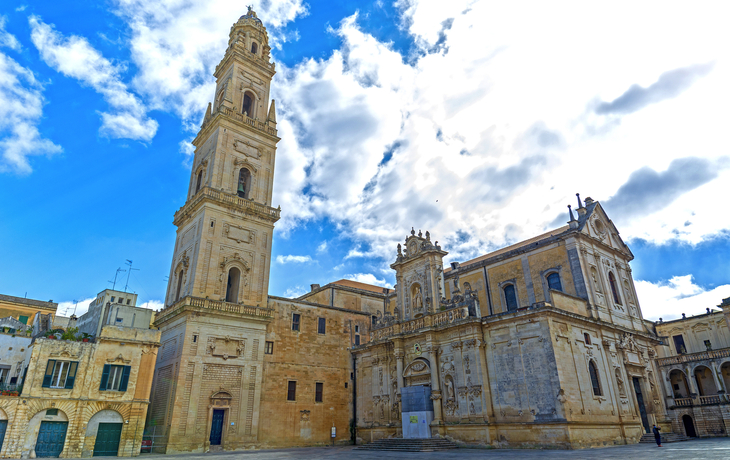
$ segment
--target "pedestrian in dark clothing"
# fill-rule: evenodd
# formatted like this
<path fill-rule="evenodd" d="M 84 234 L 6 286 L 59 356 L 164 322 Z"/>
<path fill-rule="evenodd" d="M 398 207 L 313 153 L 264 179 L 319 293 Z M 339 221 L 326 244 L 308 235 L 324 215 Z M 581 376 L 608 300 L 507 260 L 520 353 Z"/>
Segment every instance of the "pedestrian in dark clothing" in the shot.
<path fill-rule="evenodd" d="M 662 447 L 661 442 L 661 440 L 660 427 L 653 425 L 653 430 L 652 430 L 658 447 Z"/>

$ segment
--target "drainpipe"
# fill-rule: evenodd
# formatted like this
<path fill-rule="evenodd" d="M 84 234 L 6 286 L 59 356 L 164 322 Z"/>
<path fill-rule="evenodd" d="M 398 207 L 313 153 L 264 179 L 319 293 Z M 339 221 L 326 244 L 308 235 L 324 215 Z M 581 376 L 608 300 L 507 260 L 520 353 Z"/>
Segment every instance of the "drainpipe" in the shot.
<path fill-rule="evenodd" d="M 354 429 L 352 434 L 353 438 L 352 440 L 354 445 L 357 445 L 357 388 L 356 369 L 357 371 L 356 362 L 357 358 L 353 353 L 353 377 L 352 381 L 353 395 L 353 423 Z"/>

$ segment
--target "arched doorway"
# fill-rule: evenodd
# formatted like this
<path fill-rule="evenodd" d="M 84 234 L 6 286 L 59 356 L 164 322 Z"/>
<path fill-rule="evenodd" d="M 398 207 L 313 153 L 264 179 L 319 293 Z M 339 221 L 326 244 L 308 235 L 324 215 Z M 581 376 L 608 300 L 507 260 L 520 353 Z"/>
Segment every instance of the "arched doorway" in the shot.
<path fill-rule="evenodd" d="M 94 444 L 93 451 L 93 456 L 118 456 L 119 446 L 121 438 L 121 434 L 124 424 L 123 418 L 117 411 L 106 409 L 98 412 L 92 416 L 87 425 L 86 434 L 86 442 L 90 444 L 93 440 Z"/>
<path fill-rule="evenodd" d="M 675 369 L 669 373 L 669 377 L 672 388 L 673 394 L 673 399 L 683 399 L 690 398 L 688 383 L 685 374 L 681 370 Z"/>
<path fill-rule="evenodd" d="M 717 395 L 717 389 L 712 371 L 707 366 L 697 366 L 694 371 L 694 375 L 698 393 L 701 397 Z"/>
<path fill-rule="evenodd" d="M 209 431 L 208 446 L 219 446 L 225 443 L 225 430 L 227 414 L 231 406 L 232 395 L 221 387 L 221 390 L 214 393 L 210 398 L 209 412 L 208 416 L 209 422 Z"/>
<path fill-rule="evenodd" d="M 37 413 L 31 418 L 26 431 L 26 442 L 23 444 L 30 447 L 30 451 L 35 451 L 36 458 L 47 457 L 59 457 L 63 451 L 65 443 L 68 425 L 68 417 L 64 412 L 56 408 L 48 408 Z M 26 459 L 25 455 L 31 458 L 30 452 L 27 453 L 23 452 L 22 456 Z"/>
<path fill-rule="evenodd" d="M 687 415 L 682 416 L 682 420 L 685 430 L 686 435 L 689 437 L 697 437 L 696 431 L 695 430 L 693 421 L 691 416 Z"/>

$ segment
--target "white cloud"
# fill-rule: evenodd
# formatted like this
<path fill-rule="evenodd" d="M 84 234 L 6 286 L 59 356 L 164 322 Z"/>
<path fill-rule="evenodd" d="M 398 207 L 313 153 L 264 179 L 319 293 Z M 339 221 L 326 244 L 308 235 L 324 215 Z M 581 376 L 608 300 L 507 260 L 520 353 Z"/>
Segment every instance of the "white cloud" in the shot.
<path fill-rule="evenodd" d="M 714 308 L 725 298 L 730 297 L 730 284 L 721 285 L 709 290 L 704 289 L 694 283 L 692 275 L 676 276 L 665 282 L 653 283 L 636 279 L 635 285 L 644 318 L 655 321 L 661 317 L 664 321 L 680 318 L 683 312 L 688 316 L 706 313 L 706 308 Z"/>
<path fill-rule="evenodd" d="M 122 67 L 103 57 L 100 52 L 91 46 L 86 38 L 77 36 L 65 37 L 51 25 L 44 23 L 36 16 L 30 16 L 29 21 L 31 28 L 31 38 L 45 63 L 63 74 L 76 79 L 89 86 L 102 95 L 110 107 L 115 110 L 111 113 L 101 113 L 102 123 L 101 132 L 111 137 L 150 141 L 156 133 L 159 124 L 147 116 L 147 109 L 137 96 L 131 93 L 122 79 Z"/>
<path fill-rule="evenodd" d="M 165 307 L 163 302 L 158 300 L 147 300 L 149 301 L 143 303 L 139 305 L 138 304 L 137 307 L 150 309 L 157 311 L 158 311 Z"/>
<path fill-rule="evenodd" d="M 290 298 L 297 298 L 309 292 L 309 290 L 300 286 L 294 286 L 296 287 L 289 288 L 284 292 L 283 297 Z"/>
<path fill-rule="evenodd" d="M 345 279 L 372 285 L 380 286 L 388 288 L 394 287 L 384 279 L 379 279 L 375 277 L 375 275 L 368 273 L 357 273 L 355 274 L 349 274 L 345 275 Z"/>
<path fill-rule="evenodd" d="M 326 251 L 327 249 L 327 242 L 325 239 L 319 246 L 318 244 L 317 250 L 316 248 L 317 253 L 322 253 Z"/>
<path fill-rule="evenodd" d="M 10 171 L 22 174 L 29 174 L 32 170 L 28 157 L 35 155 L 45 155 L 49 156 L 61 152 L 62 148 L 51 141 L 42 137 L 38 129 L 38 125 L 42 117 L 42 109 L 44 104 L 43 87 L 36 79 L 33 73 L 28 69 L 20 65 L 4 53 L 0 52 L 0 152 L 0 172 Z"/>
<path fill-rule="evenodd" d="M 305 256 L 287 255 L 285 256 L 279 255 L 275 258 L 279 264 L 296 263 L 308 263 L 314 261 L 309 255 Z"/>
<path fill-rule="evenodd" d="M 6 47 L 16 51 L 21 51 L 21 46 L 19 42 L 16 37 L 4 30 L 7 20 L 7 16 L 0 15 L 0 47 Z"/>
<path fill-rule="evenodd" d="M 142 0 L 114 0 L 116 13 L 127 22 L 131 30 L 130 47 L 133 61 L 140 70 L 134 79 L 134 86 L 149 102 L 153 108 L 174 111 L 182 118 L 188 129 L 197 129 L 208 102 L 212 99 L 215 86 L 213 74 L 226 49 L 230 27 L 246 11 L 243 5 L 234 5 L 228 0 L 213 0 L 205 2 L 181 2 L 177 0 L 164 0 L 153 2 Z M 264 21 L 269 31 L 270 41 L 273 47 L 286 38 L 272 32 L 300 15 L 307 14 L 303 0 L 272 0 L 261 3 L 256 12 Z"/>
<path fill-rule="evenodd" d="M 79 317 L 88 311 L 89 304 L 97 298 L 92 297 L 85 299 L 77 301 L 79 302 L 69 301 L 63 301 L 58 303 L 57 311 L 57 315 L 66 317 L 70 317 L 73 313 L 78 317 Z"/>
<path fill-rule="evenodd" d="M 350 249 L 346 255 L 344 259 L 358 258 L 362 258 L 372 256 L 372 254 L 369 254 L 360 250 L 360 246 L 357 246 L 357 247 Z"/>
<path fill-rule="evenodd" d="M 444 3 L 399 1 L 405 30 L 417 41 L 418 53 L 405 57 L 359 28 L 356 16 L 345 19 L 335 31 L 343 44 L 325 60 L 307 60 L 290 69 L 280 65 L 272 88 L 279 112 L 279 143 L 274 203 L 283 206 L 278 230 L 289 231 L 305 220 L 325 217 L 339 224 L 343 233 L 389 261 L 411 225 L 429 231 L 450 253 L 450 260 L 464 259 L 541 232 L 574 201 L 575 191 L 605 202 L 643 166 L 662 172 L 678 158 L 699 157 L 716 162 L 724 154 L 724 134 L 730 114 L 720 108 L 730 104 L 730 64 L 721 59 L 730 34 L 715 11 L 722 2 L 681 11 L 642 4 L 626 16 L 620 7 L 608 10 L 578 1 L 559 8 L 540 2 L 530 3 L 531 16 L 524 17 L 525 4 L 460 2 Z M 671 201 L 652 203 L 619 226 L 624 239 L 639 237 L 659 243 L 675 238 L 696 243 L 727 228 L 727 221 L 711 197 L 724 197 L 730 169 L 724 168 L 702 185 L 693 184 Z M 655 103 L 621 116 L 596 113 L 599 103 L 621 100 L 634 85 L 651 89 L 665 85 L 667 72 L 715 61 L 713 69 Z M 689 28 L 687 37 L 676 35 L 676 23 Z M 347 254 L 349 258 L 367 255 L 356 246 Z"/>

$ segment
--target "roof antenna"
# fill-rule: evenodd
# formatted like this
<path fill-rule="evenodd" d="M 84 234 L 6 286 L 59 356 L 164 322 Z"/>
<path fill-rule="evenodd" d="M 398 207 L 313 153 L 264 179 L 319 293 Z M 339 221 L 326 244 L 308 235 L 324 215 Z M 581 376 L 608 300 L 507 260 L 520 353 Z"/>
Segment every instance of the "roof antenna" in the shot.
<path fill-rule="evenodd" d="M 115 290 L 116 280 L 117 282 L 117 277 L 120 272 L 125 272 L 127 271 L 120 268 L 119 267 L 116 271 L 115 276 L 113 281 L 108 281 L 109 283 L 113 283 L 113 287 L 112 290 Z"/>
<path fill-rule="evenodd" d="M 126 263 L 129 267 L 128 272 L 128 277 L 127 282 L 124 289 L 125 294 L 127 292 L 128 284 L 131 273 L 132 270 L 136 270 L 139 271 L 139 269 L 133 269 L 132 266 L 132 261 L 128 259 L 126 259 Z"/>
<path fill-rule="evenodd" d="M 576 195 L 578 203 L 578 207 L 581 208 L 583 207 L 583 205 L 581 201 L 579 193 L 576 193 Z"/>

